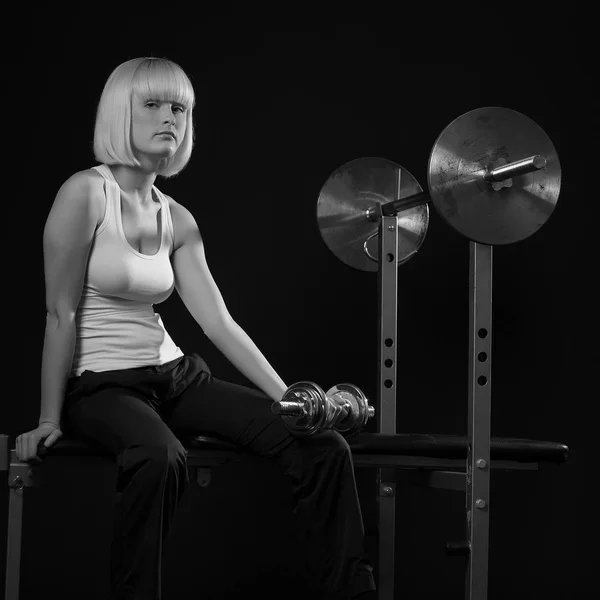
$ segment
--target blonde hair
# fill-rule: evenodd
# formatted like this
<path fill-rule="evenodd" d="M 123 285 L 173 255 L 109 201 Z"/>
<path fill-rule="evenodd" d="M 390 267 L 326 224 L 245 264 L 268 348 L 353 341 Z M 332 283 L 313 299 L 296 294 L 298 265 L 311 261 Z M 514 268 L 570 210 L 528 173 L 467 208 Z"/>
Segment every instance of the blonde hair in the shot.
<path fill-rule="evenodd" d="M 195 101 L 194 91 L 189 78 L 178 64 L 163 58 L 142 57 L 127 61 L 118 66 L 109 77 L 105 85 L 97 108 L 93 147 L 96 160 L 105 164 L 121 164 L 131 166 L 140 166 L 131 146 L 131 108 L 133 95 L 138 94 L 162 101 L 174 101 L 186 107 L 186 129 L 184 138 L 177 151 L 173 156 L 162 161 L 158 174 L 166 178 L 174 176 L 184 168 L 190 159 L 194 141 L 192 111 Z"/>

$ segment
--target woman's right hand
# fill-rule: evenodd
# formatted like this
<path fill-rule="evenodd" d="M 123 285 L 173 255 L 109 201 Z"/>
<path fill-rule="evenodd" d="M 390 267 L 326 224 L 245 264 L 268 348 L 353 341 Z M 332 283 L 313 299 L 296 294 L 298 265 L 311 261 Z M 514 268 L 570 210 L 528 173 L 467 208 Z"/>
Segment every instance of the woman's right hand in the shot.
<path fill-rule="evenodd" d="M 44 447 L 51 447 L 63 434 L 61 430 L 56 425 L 49 423 L 42 423 L 38 428 L 22 434 L 16 438 L 16 452 L 18 460 L 23 461 L 29 461 L 42 462 L 37 453 L 40 441 L 45 440 Z"/>

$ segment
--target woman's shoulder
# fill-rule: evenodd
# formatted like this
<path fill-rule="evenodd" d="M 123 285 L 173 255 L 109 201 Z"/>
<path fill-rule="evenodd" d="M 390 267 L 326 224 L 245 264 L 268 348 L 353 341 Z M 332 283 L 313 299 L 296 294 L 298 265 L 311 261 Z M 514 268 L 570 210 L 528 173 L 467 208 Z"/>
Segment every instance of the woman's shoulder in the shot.
<path fill-rule="evenodd" d="M 191 212 L 183 205 L 177 202 L 171 197 L 166 194 L 162 193 L 168 204 L 174 231 L 174 247 L 173 251 L 177 250 L 182 244 L 191 228 L 197 232 L 197 224 Z"/>
<path fill-rule="evenodd" d="M 63 183 L 59 192 L 60 196 L 72 197 L 73 201 L 81 202 L 81 200 L 86 200 L 92 204 L 98 217 L 98 225 L 101 221 L 104 214 L 104 209 L 103 176 L 96 170 L 92 168 L 78 171 L 69 176 Z"/>
<path fill-rule="evenodd" d="M 194 218 L 190 210 L 183 205 L 177 202 L 171 197 L 163 193 L 164 198 L 167 200 L 173 222 L 179 226 L 183 226 L 190 223 L 190 221 L 194 221 Z"/>
<path fill-rule="evenodd" d="M 78 171 L 69 176 L 63 183 L 61 187 L 64 189 L 76 191 L 78 194 L 82 194 L 90 197 L 95 195 L 99 189 L 102 190 L 103 186 L 103 176 L 96 170 L 92 168 Z"/>
<path fill-rule="evenodd" d="M 70 175 L 65 181 L 65 183 L 71 182 L 83 184 L 87 183 L 91 183 L 103 180 L 103 176 L 94 168 L 82 169 L 84 170 L 77 171 Z"/>

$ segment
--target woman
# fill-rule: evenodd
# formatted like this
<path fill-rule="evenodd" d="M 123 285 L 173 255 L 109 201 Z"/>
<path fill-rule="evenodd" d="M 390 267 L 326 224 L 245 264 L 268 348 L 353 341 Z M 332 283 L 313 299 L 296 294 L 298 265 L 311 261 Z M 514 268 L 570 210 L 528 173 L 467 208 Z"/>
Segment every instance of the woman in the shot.
<path fill-rule="evenodd" d="M 315 581 L 325 598 L 355 598 L 374 589 L 372 570 L 364 556 L 364 532 L 350 450 L 342 435 L 330 429 L 348 413 L 336 400 L 327 399 L 336 408 L 328 428 L 312 438 L 299 439 L 290 434 L 280 417 L 271 414 L 271 402 L 280 400 L 288 388 L 248 336 L 232 319 L 206 263 L 202 238 L 192 213 L 153 186 L 157 175 L 170 178 L 180 172 L 190 159 L 193 143 L 194 92 L 189 78 L 178 65 L 166 59 L 140 58 L 123 63 L 113 71 L 105 85 L 96 114 L 94 153 L 100 165 L 74 174 L 60 187 L 48 217 L 43 236 L 46 286 L 47 320 L 43 350 L 41 411 L 38 428 L 17 437 L 16 449 L 19 460 L 38 461 L 38 443 L 50 448 L 66 431 L 114 454 L 117 465 L 116 528 L 111 550 L 111 599 L 159 599 L 162 544 L 188 480 L 186 454 L 179 437 L 213 432 L 277 463 L 292 480 L 294 511 L 304 522 Z M 165 301 L 174 289 L 209 339 L 261 391 L 217 380 L 198 354 L 185 355 L 171 339 L 153 305 Z"/>

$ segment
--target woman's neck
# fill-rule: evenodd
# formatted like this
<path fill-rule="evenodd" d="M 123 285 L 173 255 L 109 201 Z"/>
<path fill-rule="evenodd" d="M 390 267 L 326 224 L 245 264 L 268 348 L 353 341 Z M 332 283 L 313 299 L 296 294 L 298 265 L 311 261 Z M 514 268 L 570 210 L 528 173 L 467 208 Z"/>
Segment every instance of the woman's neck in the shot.
<path fill-rule="evenodd" d="M 153 201 L 152 194 L 152 187 L 156 178 L 156 172 L 146 172 L 139 168 L 122 165 L 109 165 L 114 177 L 122 191 L 130 198 L 143 204 L 149 203 Z"/>

